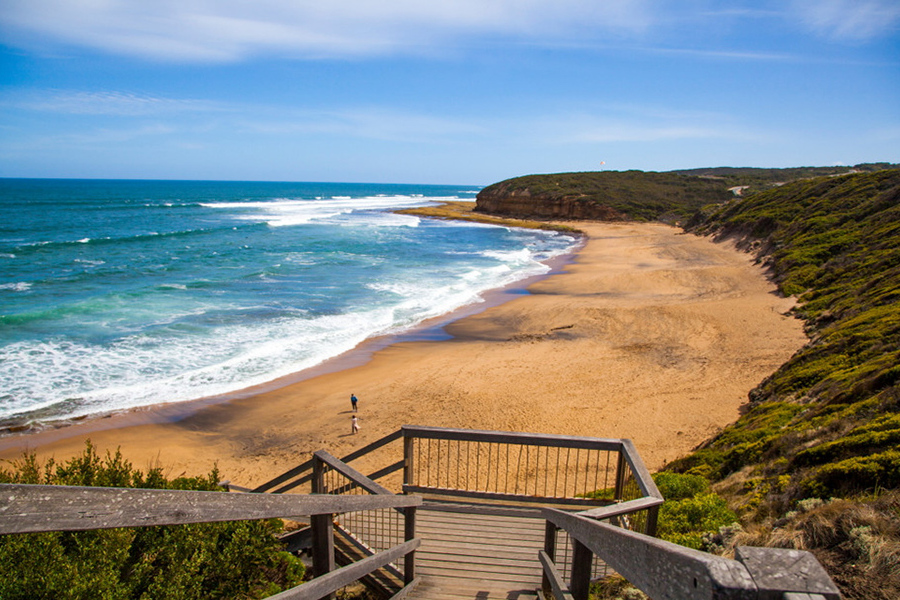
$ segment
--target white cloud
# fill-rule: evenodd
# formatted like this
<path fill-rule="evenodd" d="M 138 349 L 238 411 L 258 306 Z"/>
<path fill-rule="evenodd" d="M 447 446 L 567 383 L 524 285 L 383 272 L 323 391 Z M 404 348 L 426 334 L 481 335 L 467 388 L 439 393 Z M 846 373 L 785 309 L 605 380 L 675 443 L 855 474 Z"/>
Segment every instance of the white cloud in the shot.
<path fill-rule="evenodd" d="M 792 4 L 793 11 L 802 24 L 821 35 L 838 39 L 862 41 L 895 32 L 900 26 L 900 3 L 895 0 L 794 0 Z"/>
<path fill-rule="evenodd" d="M 434 2 L 419 0 L 260 0 L 250 3 L 239 0 L 158 0 L 137 2 L 126 0 L 4 0 L 0 23 L 7 41 L 30 46 L 64 43 L 90 47 L 110 52 L 166 60 L 201 61 L 229 61 L 262 52 L 304 56 L 342 56 L 433 48 L 454 39 L 472 35 L 523 36 L 537 40 L 567 35 L 595 36 L 604 32 L 633 33 L 645 30 L 653 20 L 650 0 L 442 0 Z"/>
<path fill-rule="evenodd" d="M 21 91 L 0 96 L 0 106 L 32 111 L 82 115 L 93 115 L 140 116 L 166 114 L 189 111 L 208 111 L 216 109 L 217 105 L 208 101 L 169 98 L 112 91 L 98 91 L 94 92 L 61 90 L 41 90 L 39 91 Z"/>

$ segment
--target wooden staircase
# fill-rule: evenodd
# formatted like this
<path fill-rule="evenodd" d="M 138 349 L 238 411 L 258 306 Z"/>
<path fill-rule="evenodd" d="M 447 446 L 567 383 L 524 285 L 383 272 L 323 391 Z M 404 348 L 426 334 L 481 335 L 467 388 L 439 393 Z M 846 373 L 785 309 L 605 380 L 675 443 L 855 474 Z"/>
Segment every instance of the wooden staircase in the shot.
<path fill-rule="evenodd" d="M 423 541 L 416 554 L 417 573 L 424 578 L 410 597 L 433 600 L 517 600 L 529 600 L 536 597 L 536 591 L 541 585 L 542 568 L 538 558 L 538 551 L 543 549 L 545 522 L 536 511 L 521 511 L 519 515 L 509 512 L 505 514 L 479 514 L 472 512 L 457 512 L 454 506 L 425 503 L 417 513 L 417 534 Z"/>

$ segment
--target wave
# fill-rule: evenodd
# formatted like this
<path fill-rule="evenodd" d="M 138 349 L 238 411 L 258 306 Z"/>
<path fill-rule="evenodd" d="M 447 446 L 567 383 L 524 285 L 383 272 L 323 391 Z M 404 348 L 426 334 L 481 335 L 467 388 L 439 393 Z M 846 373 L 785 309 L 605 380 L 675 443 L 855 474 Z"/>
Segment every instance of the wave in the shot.
<path fill-rule="evenodd" d="M 234 229 L 232 225 L 222 227 L 201 228 L 161 232 L 148 232 L 127 236 L 113 236 L 97 238 L 83 238 L 75 240 L 56 240 L 27 242 L 16 247 L 16 252 L 23 253 L 61 249 L 86 245 L 97 246 L 142 242 L 213 234 Z"/>
<path fill-rule="evenodd" d="M 427 205 L 439 201 L 453 199 L 449 197 L 428 197 L 417 195 L 375 195 L 362 197 L 337 196 L 319 199 L 290 199 L 282 198 L 266 201 L 224 202 L 204 203 L 204 207 L 231 210 L 236 219 L 264 222 L 273 227 L 279 227 L 299 225 L 315 222 L 331 221 L 343 215 L 358 215 Z M 395 220 L 371 224 L 414 226 L 412 220 Z"/>

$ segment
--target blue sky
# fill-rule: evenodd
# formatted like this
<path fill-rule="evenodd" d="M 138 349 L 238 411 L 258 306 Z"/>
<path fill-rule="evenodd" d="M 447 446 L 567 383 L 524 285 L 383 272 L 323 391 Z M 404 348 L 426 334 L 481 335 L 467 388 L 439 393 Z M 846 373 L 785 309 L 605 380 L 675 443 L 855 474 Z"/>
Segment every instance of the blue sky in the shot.
<path fill-rule="evenodd" d="M 0 177 L 54 177 L 442 183 L 482 185 L 521 174 L 606 169 L 664 170 L 710 166 L 782 167 L 900 160 L 900 3 L 896 0 L 434 0 L 215 0 L 0 0 Z"/>

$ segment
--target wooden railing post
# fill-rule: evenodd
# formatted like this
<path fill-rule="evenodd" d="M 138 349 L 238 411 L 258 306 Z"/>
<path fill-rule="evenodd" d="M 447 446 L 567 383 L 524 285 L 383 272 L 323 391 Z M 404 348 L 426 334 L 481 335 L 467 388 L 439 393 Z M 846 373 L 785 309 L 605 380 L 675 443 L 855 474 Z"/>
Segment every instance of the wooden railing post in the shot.
<path fill-rule="evenodd" d="M 312 549 L 313 571 L 315 578 L 324 575 L 334 570 L 335 566 L 333 531 L 333 515 L 329 514 L 311 515 L 310 521 L 312 537 Z M 324 479 L 326 464 L 316 456 L 313 456 L 313 469 L 312 490 L 313 494 L 323 494 L 327 492 Z"/>
<path fill-rule="evenodd" d="M 404 485 L 413 485 L 414 471 L 414 438 L 410 436 L 404 431 L 403 443 L 404 453 Z"/>
<path fill-rule="evenodd" d="M 657 533 L 658 518 L 659 512 L 659 505 L 651 507 L 648 509 L 645 534 L 649 536 L 656 537 Z"/>
<path fill-rule="evenodd" d="M 409 541 L 415 539 L 416 507 L 403 508 L 404 516 L 404 540 Z M 408 586 L 415 578 L 415 551 L 412 551 L 404 556 L 404 583 Z"/>
<path fill-rule="evenodd" d="M 551 560 L 555 562 L 556 556 L 557 527 L 549 521 L 546 521 L 545 530 L 544 551 Z M 551 582 L 545 570 L 542 575 L 542 589 L 544 594 L 544 598 L 552 598 L 552 589 Z"/>
<path fill-rule="evenodd" d="M 573 550 L 569 588 L 574 600 L 588 600 L 593 559 L 593 554 L 589 548 L 573 537 L 572 536 Z"/>
<path fill-rule="evenodd" d="M 623 446 L 619 451 L 616 474 L 614 497 L 615 500 L 621 500 L 623 496 L 626 476 L 627 463 L 625 457 L 625 450 Z"/>

